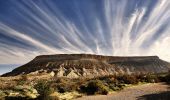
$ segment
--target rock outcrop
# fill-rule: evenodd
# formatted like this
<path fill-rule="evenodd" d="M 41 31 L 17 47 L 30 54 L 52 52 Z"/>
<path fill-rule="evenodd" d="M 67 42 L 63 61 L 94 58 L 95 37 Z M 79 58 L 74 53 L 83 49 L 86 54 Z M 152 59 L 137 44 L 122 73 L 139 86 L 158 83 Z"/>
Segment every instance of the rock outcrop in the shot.
<path fill-rule="evenodd" d="M 38 56 L 28 63 L 15 69 L 11 72 L 7 73 L 1 76 L 13 76 L 23 74 L 36 73 L 34 72 L 38 73 L 36 74 L 44 72 L 49 73 L 53 72 L 52 74 L 53 76 L 62 77 L 74 78 L 83 77 L 94 77 L 107 75 L 122 74 L 128 74 L 153 73 L 157 73 L 168 72 L 170 69 L 170 64 L 167 62 L 160 59 L 156 56 L 139 56 L 129 57 L 109 56 L 96 55 L 86 54 L 59 54 L 55 55 L 44 55 Z"/>

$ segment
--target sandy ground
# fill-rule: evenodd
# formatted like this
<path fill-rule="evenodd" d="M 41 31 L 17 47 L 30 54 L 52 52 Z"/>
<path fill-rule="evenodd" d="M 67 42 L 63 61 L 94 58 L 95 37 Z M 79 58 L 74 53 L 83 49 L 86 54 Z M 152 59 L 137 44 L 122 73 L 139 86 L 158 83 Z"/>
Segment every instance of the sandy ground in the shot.
<path fill-rule="evenodd" d="M 78 100 L 170 100 L 170 85 L 168 86 L 167 84 L 163 83 L 152 83 L 148 84 L 145 84 L 137 86 L 134 86 L 126 88 L 125 89 L 118 92 L 113 93 L 108 95 L 104 95 L 88 96 L 84 96 L 81 98 L 75 99 Z"/>

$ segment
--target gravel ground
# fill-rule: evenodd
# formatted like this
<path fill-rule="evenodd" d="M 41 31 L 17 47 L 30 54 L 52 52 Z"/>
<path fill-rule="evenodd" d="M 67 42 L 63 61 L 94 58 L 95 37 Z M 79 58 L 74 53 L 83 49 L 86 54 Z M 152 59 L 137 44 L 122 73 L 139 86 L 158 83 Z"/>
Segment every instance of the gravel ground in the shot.
<path fill-rule="evenodd" d="M 78 100 L 170 100 L 170 89 L 168 85 L 164 83 L 149 83 L 151 84 L 146 84 L 135 86 L 129 87 L 124 89 L 124 90 L 117 92 L 107 95 L 103 95 L 89 96 L 84 96 L 81 98 L 75 99 Z"/>

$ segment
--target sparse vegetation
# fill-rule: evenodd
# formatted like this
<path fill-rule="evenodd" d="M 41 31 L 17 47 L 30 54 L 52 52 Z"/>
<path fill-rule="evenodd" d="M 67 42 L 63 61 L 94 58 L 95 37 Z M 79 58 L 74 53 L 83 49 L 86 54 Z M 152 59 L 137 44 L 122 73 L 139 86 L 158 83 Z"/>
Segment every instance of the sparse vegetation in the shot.
<path fill-rule="evenodd" d="M 89 95 L 100 94 L 102 94 L 107 95 L 109 91 L 109 88 L 102 83 L 102 81 L 98 80 L 92 80 L 87 83 L 87 84 L 80 86 L 80 91 Z"/>
<path fill-rule="evenodd" d="M 165 83 L 170 84 L 170 70 L 168 74 L 166 74 L 159 76 L 159 78 L 161 81 L 162 82 L 167 82 Z"/>
<path fill-rule="evenodd" d="M 34 87 L 38 92 L 40 94 L 38 98 L 41 100 L 51 100 L 50 95 L 51 94 L 55 92 L 55 89 L 51 87 L 51 83 L 47 81 L 43 80 L 39 81 L 37 83 Z"/>
<path fill-rule="evenodd" d="M 136 84 L 140 81 L 138 80 L 136 75 L 121 75 L 123 76 L 119 76 L 118 75 L 117 80 L 123 84 Z"/>
<path fill-rule="evenodd" d="M 4 85 L 4 86 L 0 88 L 0 98 L 10 98 L 15 99 L 13 98 L 15 97 L 16 99 L 20 98 L 29 99 L 37 98 L 43 100 L 58 100 L 59 98 L 59 96 L 66 95 L 69 93 L 72 95 L 74 95 L 70 93 L 76 93 L 86 95 L 92 95 L 99 94 L 106 95 L 110 92 L 113 91 L 117 91 L 122 90 L 125 86 L 126 88 L 126 84 L 133 85 L 135 85 L 142 82 L 146 83 L 165 82 L 170 83 L 170 74 L 166 74 L 158 74 L 157 75 L 151 74 L 141 75 L 143 74 L 138 75 L 132 74 L 134 75 L 118 75 L 120 76 L 113 75 L 105 76 L 101 77 L 89 78 L 76 79 L 62 78 L 55 77 L 46 79 L 39 79 L 34 81 L 28 79 L 29 78 L 25 75 L 19 77 L 21 78 L 14 79 L 10 81 L 12 82 L 6 82 L 7 85 Z M 11 94 L 14 95 L 14 97 L 10 96 Z M 33 91 L 37 91 L 37 95 L 35 92 Z M 51 94 L 56 94 L 52 96 L 51 95 Z M 9 85 L 10 87 L 10 88 L 8 87 Z M 33 98 L 31 97 L 32 95 L 33 97 Z M 74 99 L 76 97 L 75 95 Z"/>

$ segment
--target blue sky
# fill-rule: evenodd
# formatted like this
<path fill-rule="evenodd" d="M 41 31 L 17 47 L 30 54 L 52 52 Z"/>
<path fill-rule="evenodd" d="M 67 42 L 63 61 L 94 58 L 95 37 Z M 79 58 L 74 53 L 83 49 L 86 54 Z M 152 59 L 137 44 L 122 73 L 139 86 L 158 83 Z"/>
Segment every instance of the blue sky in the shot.
<path fill-rule="evenodd" d="M 165 60 L 170 61 L 170 51 L 169 53 L 170 45 L 170 0 L 1 0 L 0 3 L 0 70 L 4 69 L 3 64 L 22 64 L 26 63 L 34 58 L 35 56 L 43 54 L 77 53 L 86 53 L 107 55 L 118 56 L 137 56 L 156 55 Z"/>
<path fill-rule="evenodd" d="M 0 64 L 0 75 L 5 74 L 3 73 L 9 72 L 18 67 L 22 65 L 18 64 Z"/>

